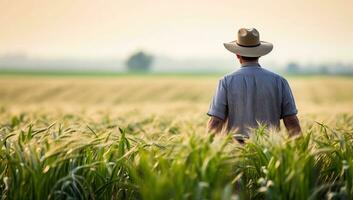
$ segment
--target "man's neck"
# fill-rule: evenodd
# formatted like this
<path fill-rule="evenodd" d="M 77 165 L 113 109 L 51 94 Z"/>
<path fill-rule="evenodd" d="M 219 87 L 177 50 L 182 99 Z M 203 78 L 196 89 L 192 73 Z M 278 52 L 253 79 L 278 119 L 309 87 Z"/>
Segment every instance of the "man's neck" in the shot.
<path fill-rule="evenodd" d="M 259 65 L 258 61 L 254 61 L 246 62 L 244 60 L 241 64 L 242 67 L 251 66 L 259 66 Z"/>

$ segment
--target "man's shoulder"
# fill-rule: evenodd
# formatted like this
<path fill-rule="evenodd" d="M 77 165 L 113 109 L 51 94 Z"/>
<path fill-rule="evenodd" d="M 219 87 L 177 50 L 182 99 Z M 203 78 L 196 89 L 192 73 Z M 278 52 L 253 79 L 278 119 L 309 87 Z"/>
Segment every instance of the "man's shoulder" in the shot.
<path fill-rule="evenodd" d="M 263 68 L 262 69 L 264 72 L 265 73 L 269 76 L 282 80 L 285 80 L 285 78 L 278 74 L 267 69 Z"/>
<path fill-rule="evenodd" d="M 229 80 L 235 78 L 239 78 L 250 75 L 258 75 L 263 77 L 265 76 L 274 78 L 280 80 L 285 81 L 285 78 L 278 74 L 262 67 L 252 68 L 248 68 L 244 67 L 224 75 L 223 79 L 225 80 Z"/>

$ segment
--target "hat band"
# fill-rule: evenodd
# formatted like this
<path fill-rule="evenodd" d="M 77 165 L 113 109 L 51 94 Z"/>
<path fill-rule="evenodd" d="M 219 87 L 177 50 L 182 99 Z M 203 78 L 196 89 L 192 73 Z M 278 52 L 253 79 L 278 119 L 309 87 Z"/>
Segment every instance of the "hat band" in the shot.
<path fill-rule="evenodd" d="M 237 41 L 236 44 L 242 47 L 256 47 L 261 45 L 261 43 L 259 43 L 255 45 L 245 45 L 239 44 Z"/>

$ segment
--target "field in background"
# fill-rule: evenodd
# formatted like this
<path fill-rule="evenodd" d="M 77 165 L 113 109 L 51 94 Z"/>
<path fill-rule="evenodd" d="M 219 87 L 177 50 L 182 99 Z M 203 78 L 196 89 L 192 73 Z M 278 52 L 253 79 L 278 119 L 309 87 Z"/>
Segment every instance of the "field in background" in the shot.
<path fill-rule="evenodd" d="M 0 76 L 0 105 L 5 109 L 18 112 L 25 111 L 65 110 L 74 112 L 79 111 L 93 112 L 98 111 L 108 111 L 116 115 L 134 112 L 140 112 L 144 115 L 154 114 L 171 115 L 187 117 L 193 115 L 204 116 L 216 87 L 219 77 L 215 76 L 165 76 L 161 75 L 149 76 L 137 75 L 133 76 L 109 77 L 65 77 L 27 76 Z M 353 86 L 353 79 L 348 77 L 317 77 L 291 77 L 288 79 L 293 91 L 299 112 L 300 117 L 304 119 L 310 118 L 321 119 L 327 119 L 337 114 L 348 113 L 353 113 L 353 93 L 349 91 Z"/>
<path fill-rule="evenodd" d="M 225 136 L 213 137 L 205 134 L 206 113 L 219 78 L 215 76 L 137 76 L 94 77 L 0 76 L 0 135 L 1 139 L 0 166 L 0 189 L 2 198 L 19 199 L 64 199 L 68 198 L 79 199 L 251 199 L 333 199 L 338 198 L 349 199 L 353 197 L 352 179 L 353 175 L 353 93 L 349 91 L 353 86 L 353 79 L 345 77 L 292 77 L 288 79 L 294 94 L 299 112 L 299 117 L 303 125 L 304 137 L 294 140 L 287 139 L 285 132 L 270 133 L 260 128 L 246 146 L 241 146 Z"/>

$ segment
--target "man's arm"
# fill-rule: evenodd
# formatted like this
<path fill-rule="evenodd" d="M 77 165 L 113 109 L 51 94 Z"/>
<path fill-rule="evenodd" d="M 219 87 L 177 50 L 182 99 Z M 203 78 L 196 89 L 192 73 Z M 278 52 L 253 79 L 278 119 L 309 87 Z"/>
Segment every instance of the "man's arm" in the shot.
<path fill-rule="evenodd" d="M 211 118 L 209 119 L 207 127 L 207 132 L 212 134 L 216 134 L 221 132 L 224 124 L 227 118 L 228 112 L 227 90 L 227 85 L 225 82 L 225 78 L 224 78 L 220 80 L 214 96 L 210 105 L 210 107 L 207 113 Z"/>
<path fill-rule="evenodd" d="M 292 116 L 287 116 L 283 118 L 283 119 L 285 126 L 286 127 L 290 137 L 297 135 L 299 135 L 301 132 L 301 128 L 299 122 L 299 121 L 296 115 L 290 115 Z"/>
<path fill-rule="evenodd" d="M 217 117 L 212 116 L 209 120 L 208 122 L 208 126 L 207 127 L 208 133 L 215 134 L 217 134 L 221 132 L 224 124 L 224 121 L 221 119 Z"/>

